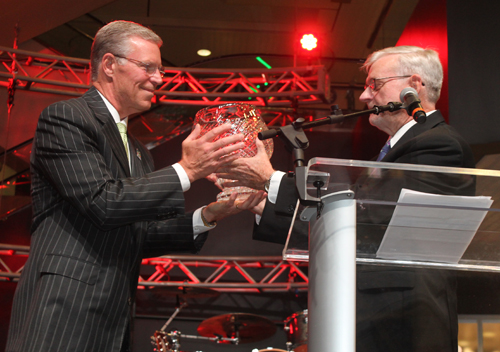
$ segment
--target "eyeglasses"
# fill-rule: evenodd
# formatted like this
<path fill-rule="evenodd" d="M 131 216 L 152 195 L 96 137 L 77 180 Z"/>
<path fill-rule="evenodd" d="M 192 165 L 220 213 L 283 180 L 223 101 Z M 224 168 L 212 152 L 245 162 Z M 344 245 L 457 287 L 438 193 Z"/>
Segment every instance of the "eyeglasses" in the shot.
<path fill-rule="evenodd" d="M 114 54 L 112 54 L 116 57 L 128 60 L 129 61 L 144 69 L 148 75 L 153 76 L 156 72 L 158 70 L 160 74 L 161 77 L 163 78 L 165 74 L 164 67 L 162 66 L 156 66 L 153 64 L 149 63 L 145 63 L 141 61 L 122 56 Z"/>
<path fill-rule="evenodd" d="M 364 85 L 364 89 L 370 88 L 373 93 L 377 92 L 387 83 L 393 80 L 408 78 L 412 76 L 410 75 L 406 75 L 402 76 L 395 76 L 380 78 L 375 78 L 371 80 L 371 83 Z M 381 80 L 385 80 L 385 82 L 382 82 L 378 83 L 378 81 L 383 81 Z"/>

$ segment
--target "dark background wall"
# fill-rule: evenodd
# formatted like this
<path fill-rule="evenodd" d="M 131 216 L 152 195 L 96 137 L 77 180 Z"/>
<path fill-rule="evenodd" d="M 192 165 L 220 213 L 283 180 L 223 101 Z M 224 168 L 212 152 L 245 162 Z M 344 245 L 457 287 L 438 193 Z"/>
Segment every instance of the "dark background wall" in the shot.
<path fill-rule="evenodd" d="M 449 58 L 449 96 L 450 123 L 472 144 L 497 143 L 500 139 L 500 119 L 498 107 L 498 102 L 500 94 L 500 87 L 498 83 L 500 79 L 499 61 L 500 53 L 500 23 L 497 18 L 500 10 L 500 2 L 484 0 L 475 1 L 459 0 L 451 0 L 447 2 L 448 26 Z"/>

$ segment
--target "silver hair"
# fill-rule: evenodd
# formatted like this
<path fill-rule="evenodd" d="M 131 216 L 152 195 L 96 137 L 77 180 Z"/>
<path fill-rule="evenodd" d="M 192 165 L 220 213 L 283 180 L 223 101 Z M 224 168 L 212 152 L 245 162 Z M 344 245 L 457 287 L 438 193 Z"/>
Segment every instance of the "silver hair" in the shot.
<path fill-rule="evenodd" d="M 443 79 L 443 71 L 441 62 L 440 62 L 438 53 L 434 50 L 413 46 L 397 46 L 395 47 L 389 47 L 372 53 L 366 60 L 362 67 L 367 73 L 376 61 L 385 56 L 392 55 L 399 55 L 399 70 L 398 75 L 408 75 L 419 74 L 424 82 L 427 94 L 427 99 L 429 102 L 436 103 L 440 96 Z"/>
<path fill-rule="evenodd" d="M 163 43 L 160 37 L 150 29 L 136 23 L 128 21 L 114 21 L 101 28 L 97 33 L 94 40 L 91 51 L 91 77 L 92 81 L 96 81 L 98 77 L 98 73 L 103 56 L 107 53 L 110 53 L 123 56 L 127 56 L 131 50 L 129 39 L 132 37 L 138 37 L 156 44 L 160 47 Z"/>

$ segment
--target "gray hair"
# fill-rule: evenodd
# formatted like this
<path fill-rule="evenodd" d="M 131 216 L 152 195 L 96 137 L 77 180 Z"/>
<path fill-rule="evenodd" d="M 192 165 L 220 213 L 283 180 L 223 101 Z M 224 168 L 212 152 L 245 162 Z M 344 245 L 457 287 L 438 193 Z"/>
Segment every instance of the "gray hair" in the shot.
<path fill-rule="evenodd" d="M 373 64 L 382 57 L 390 55 L 399 55 L 399 75 L 411 75 L 416 74 L 420 75 L 425 85 L 427 93 L 427 99 L 429 102 L 436 103 L 440 96 L 443 79 L 443 70 L 438 53 L 434 50 L 413 46 L 398 46 L 383 49 L 372 53 L 366 60 L 362 68 L 368 72 Z"/>
<path fill-rule="evenodd" d="M 131 50 L 129 40 L 132 37 L 138 37 L 156 44 L 160 47 L 163 43 L 160 37 L 150 29 L 136 23 L 127 21 L 114 21 L 101 28 L 97 33 L 94 40 L 91 51 L 91 77 L 92 81 L 96 81 L 98 77 L 98 73 L 103 56 L 107 53 L 110 53 L 122 56 L 127 56 Z"/>

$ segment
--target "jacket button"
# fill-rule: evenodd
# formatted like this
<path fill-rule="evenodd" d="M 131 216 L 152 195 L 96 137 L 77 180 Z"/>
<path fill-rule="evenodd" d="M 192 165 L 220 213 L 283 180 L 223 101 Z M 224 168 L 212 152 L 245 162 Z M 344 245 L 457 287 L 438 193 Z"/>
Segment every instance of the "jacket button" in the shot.
<path fill-rule="evenodd" d="M 295 209 L 295 206 L 293 205 L 289 205 L 288 207 L 288 211 L 289 213 L 293 213 Z"/>

